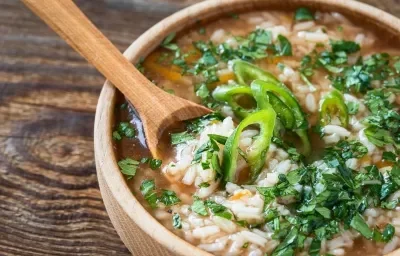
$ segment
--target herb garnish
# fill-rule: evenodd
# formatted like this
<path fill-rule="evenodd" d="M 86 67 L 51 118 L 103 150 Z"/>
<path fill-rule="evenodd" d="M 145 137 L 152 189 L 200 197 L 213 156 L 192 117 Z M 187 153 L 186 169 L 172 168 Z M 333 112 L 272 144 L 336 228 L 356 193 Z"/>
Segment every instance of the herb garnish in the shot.
<path fill-rule="evenodd" d="M 154 180 L 152 180 L 148 179 L 143 181 L 140 187 L 140 190 L 145 199 L 152 208 L 157 208 L 157 204 L 160 202 L 164 204 L 166 206 L 172 206 L 177 204 L 181 202 L 181 201 L 177 196 L 175 192 L 170 190 L 162 190 L 161 196 L 157 195 L 159 194 L 156 190 L 156 188 Z"/>
<path fill-rule="evenodd" d="M 172 218 L 173 222 L 173 227 L 176 229 L 181 229 L 182 227 L 181 218 L 179 214 L 178 213 L 174 213 Z"/>
<path fill-rule="evenodd" d="M 131 124 L 128 122 L 120 122 L 118 125 L 117 129 L 115 131 L 114 130 L 112 135 L 113 139 L 118 141 L 122 139 L 122 136 L 124 136 L 128 138 L 133 138 L 135 135 L 135 131 Z"/>
<path fill-rule="evenodd" d="M 180 144 L 185 143 L 188 141 L 195 139 L 194 136 L 186 131 L 178 133 L 172 133 L 171 136 L 171 145 L 176 145 Z"/>
<path fill-rule="evenodd" d="M 135 176 L 137 169 L 139 165 L 139 162 L 130 158 L 125 158 L 125 159 L 118 162 L 118 166 L 119 166 L 122 173 L 127 176 L 128 179 L 134 178 L 132 177 Z"/>
<path fill-rule="evenodd" d="M 365 118 L 363 122 L 369 127 L 365 130 L 365 134 L 371 143 L 372 143 L 379 147 L 390 144 L 394 145 L 398 149 L 400 149 L 400 114 L 389 101 L 388 98 L 395 92 L 391 92 L 385 89 L 377 89 L 367 92 L 365 99 L 365 104 L 368 108 L 370 110 L 371 114 Z"/>
<path fill-rule="evenodd" d="M 367 153 L 367 149 L 359 141 L 341 141 L 336 145 L 325 150 L 322 162 L 306 166 L 290 172 L 286 175 L 279 175 L 279 181 L 274 187 L 256 187 L 260 194 L 264 196 L 265 205 L 264 212 L 264 219 L 267 224 L 274 232 L 273 238 L 281 241 L 279 245 L 271 255 L 290 255 L 298 248 L 302 248 L 305 237 L 314 237 L 309 250 L 309 255 L 318 255 L 321 241 L 325 239 L 329 240 L 336 234 L 340 232 L 340 228 L 352 228 L 365 237 L 377 241 L 388 241 L 393 237 L 394 229 L 390 224 L 382 230 L 369 227 L 361 215 L 369 207 L 392 207 L 399 202 L 388 201 L 389 196 L 400 188 L 400 164 L 396 163 L 391 172 L 384 174 L 380 173 L 376 166 L 369 166 L 360 171 L 351 170 L 346 165 L 346 160 L 353 158 L 361 158 Z M 285 206 L 297 214 L 280 217 L 273 205 L 274 201 Z M 303 189 L 299 190 L 294 187 L 302 185 Z M 394 160 L 391 154 L 386 154 L 388 158 Z"/>
<path fill-rule="evenodd" d="M 298 8 L 295 12 L 294 20 L 297 21 L 303 21 L 314 20 L 314 16 L 311 11 L 307 8 L 301 7 L 303 8 Z"/>
<path fill-rule="evenodd" d="M 156 208 L 157 206 L 158 199 L 157 194 L 155 190 L 155 184 L 154 180 L 145 180 L 141 183 L 140 190 L 146 201 L 147 201 L 151 208 Z"/>

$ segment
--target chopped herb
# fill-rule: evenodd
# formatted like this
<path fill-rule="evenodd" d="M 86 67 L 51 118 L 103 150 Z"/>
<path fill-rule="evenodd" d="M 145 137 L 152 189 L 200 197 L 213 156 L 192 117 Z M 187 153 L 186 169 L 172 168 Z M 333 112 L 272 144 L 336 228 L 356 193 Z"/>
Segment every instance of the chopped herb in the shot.
<path fill-rule="evenodd" d="M 181 202 L 181 200 L 179 199 L 174 191 L 167 190 L 163 190 L 163 192 L 160 198 L 160 203 L 161 201 L 164 205 L 169 206 L 175 205 Z"/>
<path fill-rule="evenodd" d="M 385 242 L 389 242 L 393 237 L 395 233 L 395 229 L 391 224 L 387 224 L 384 229 L 383 233 L 382 234 L 382 240 Z"/>
<path fill-rule="evenodd" d="M 149 159 L 149 165 L 152 170 L 155 170 L 160 168 L 162 164 L 162 160 L 155 159 L 151 159 L 150 161 Z"/>
<path fill-rule="evenodd" d="M 354 53 L 360 50 L 360 45 L 352 41 L 347 41 L 343 40 L 335 41 L 330 41 L 330 42 L 333 52 L 344 52 L 348 54 Z"/>
<path fill-rule="evenodd" d="M 383 160 L 386 160 L 391 162 L 395 162 L 398 160 L 396 160 L 398 157 L 395 153 L 391 152 L 383 152 L 382 157 Z"/>
<path fill-rule="evenodd" d="M 347 102 L 346 104 L 348 111 L 348 112 L 350 115 L 354 115 L 358 113 L 359 108 L 359 104 L 358 102 L 354 102 L 350 101 L 351 102 Z"/>
<path fill-rule="evenodd" d="M 146 157 L 143 157 L 140 161 L 142 164 L 147 163 L 150 161 L 150 158 Z"/>
<path fill-rule="evenodd" d="M 356 230 L 366 238 L 369 239 L 371 239 L 373 235 L 373 232 L 369 227 L 363 218 L 358 212 L 352 219 L 350 223 L 350 226 Z"/>
<path fill-rule="evenodd" d="M 157 208 L 157 204 L 158 200 L 157 194 L 155 191 L 155 184 L 154 180 L 147 179 L 149 180 L 145 180 L 141 183 L 140 190 L 146 201 L 147 201 L 151 208 Z"/>
<path fill-rule="evenodd" d="M 170 50 L 175 51 L 179 50 L 179 47 L 175 44 L 171 42 L 175 39 L 176 33 L 172 33 L 170 34 L 165 38 L 161 44 L 161 46 L 165 48 Z"/>
<path fill-rule="evenodd" d="M 389 144 L 398 145 L 400 142 L 400 113 L 394 109 L 393 105 L 388 101 L 388 97 L 393 93 L 383 89 L 377 89 L 370 91 L 368 91 L 365 97 L 365 103 L 369 110 L 370 110 L 371 114 L 365 118 L 363 122 L 369 126 L 364 132 L 370 142 L 379 147 L 382 147 Z"/>
<path fill-rule="evenodd" d="M 393 144 L 394 142 L 390 132 L 386 130 L 371 126 L 364 130 L 364 132 L 369 141 L 375 145 L 379 147 L 382 147 L 386 145 Z"/>
<path fill-rule="evenodd" d="M 171 33 L 163 40 L 162 45 L 167 45 L 171 43 L 174 39 L 176 35 L 176 33 Z"/>
<path fill-rule="evenodd" d="M 206 188 L 210 186 L 210 184 L 206 182 L 203 182 L 199 184 L 199 187 L 202 188 Z"/>
<path fill-rule="evenodd" d="M 246 247 L 247 249 L 250 243 L 248 242 L 247 242 L 243 244 L 242 248 L 246 249 Z"/>
<path fill-rule="evenodd" d="M 144 72 L 144 67 L 143 65 L 144 59 L 141 57 L 135 66 L 143 75 Z"/>
<path fill-rule="evenodd" d="M 278 44 L 277 44 L 275 49 L 277 53 L 275 53 L 279 56 L 292 56 L 292 47 L 290 42 L 287 38 L 282 35 L 278 35 L 277 40 L 278 38 Z"/>
<path fill-rule="evenodd" d="M 195 137 L 191 134 L 186 131 L 179 133 L 172 133 L 171 136 L 171 143 L 172 145 L 176 145 L 180 144 L 185 143 L 188 141 L 195 139 Z"/>
<path fill-rule="evenodd" d="M 145 195 L 154 190 L 155 190 L 155 184 L 154 180 L 152 180 L 148 179 L 150 180 L 144 180 L 141 185 L 140 188 L 140 192 L 141 190 L 142 195 Z"/>
<path fill-rule="evenodd" d="M 199 29 L 199 34 L 204 35 L 206 33 L 206 29 L 203 27 Z"/>
<path fill-rule="evenodd" d="M 239 15 L 235 13 L 230 13 L 229 16 L 234 19 L 239 19 Z"/>
<path fill-rule="evenodd" d="M 309 255 L 312 256 L 316 256 L 320 255 L 321 243 L 321 241 L 315 238 L 312 241 L 312 242 L 309 249 Z"/>
<path fill-rule="evenodd" d="M 335 146 L 326 148 L 325 151 L 325 157 L 331 159 L 338 159 L 343 158 L 344 162 L 345 161 L 351 158 L 361 158 L 367 154 L 368 153 L 368 149 L 360 142 L 355 140 L 351 140 L 347 141 L 343 140 L 338 142 Z"/>
<path fill-rule="evenodd" d="M 122 136 L 124 136 L 128 138 L 133 138 L 135 135 L 135 131 L 131 124 L 128 122 L 120 122 L 118 125 L 117 130 L 113 132 L 113 138 L 117 140 L 121 140 L 122 138 Z"/>
<path fill-rule="evenodd" d="M 122 173 L 127 176 L 128 179 L 134 178 L 132 177 L 135 176 L 139 163 L 139 162 L 130 158 L 127 158 L 118 162 L 118 166 L 119 166 Z"/>
<path fill-rule="evenodd" d="M 196 119 L 189 121 L 187 121 L 187 127 L 188 132 L 198 133 L 202 131 L 205 127 L 211 123 L 222 121 L 225 118 L 218 112 L 213 112 L 211 113 Z"/>
<path fill-rule="evenodd" d="M 201 162 L 202 169 L 205 170 L 210 169 L 210 163 L 208 162 Z"/>
<path fill-rule="evenodd" d="M 400 73 L 400 60 L 398 61 L 396 61 L 393 65 L 397 73 Z"/>
<path fill-rule="evenodd" d="M 302 7 L 303 8 L 298 8 L 295 12 L 294 20 L 297 21 L 303 21 L 314 20 L 314 16 L 310 10 L 308 8 Z"/>
<path fill-rule="evenodd" d="M 122 104 L 121 103 L 120 108 L 122 110 L 127 109 L 128 105 L 128 103 L 126 102 Z"/>
<path fill-rule="evenodd" d="M 229 220 L 232 219 L 232 213 L 224 206 L 213 201 L 209 199 L 208 198 L 205 202 L 205 206 L 207 206 L 211 211 L 214 215 L 224 218 L 229 219 Z"/>
<path fill-rule="evenodd" d="M 119 133 L 118 131 L 114 131 L 112 134 L 113 139 L 119 141 L 123 138 L 122 137 Z"/>
<path fill-rule="evenodd" d="M 179 214 L 178 213 L 174 213 L 172 218 L 173 226 L 176 229 L 181 229 L 182 227 L 181 218 Z"/>
<path fill-rule="evenodd" d="M 208 214 L 206 207 L 203 201 L 196 197 L 195 198 L 191 207 L 191 210 L 196 213 L 202 216 L 207 216 Z"/>

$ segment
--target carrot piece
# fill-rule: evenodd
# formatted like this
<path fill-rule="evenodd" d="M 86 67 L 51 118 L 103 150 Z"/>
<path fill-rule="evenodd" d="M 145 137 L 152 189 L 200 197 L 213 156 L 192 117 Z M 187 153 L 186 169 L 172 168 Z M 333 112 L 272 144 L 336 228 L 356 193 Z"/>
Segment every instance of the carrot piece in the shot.
<path fill-rule="evenodd" d="M 162 53 L 161 51 L 156 51 L 152 53 L 144 60 L 143 65 L 145 69 L 145 70 L 149 70 L 150 72 L 155 73 L 160 75 L 164 78 L 171 81 L 176 81 L 181 79 L 182 77 L 180 68 L 174 65 L 164 65 L 158 61 Z"/>

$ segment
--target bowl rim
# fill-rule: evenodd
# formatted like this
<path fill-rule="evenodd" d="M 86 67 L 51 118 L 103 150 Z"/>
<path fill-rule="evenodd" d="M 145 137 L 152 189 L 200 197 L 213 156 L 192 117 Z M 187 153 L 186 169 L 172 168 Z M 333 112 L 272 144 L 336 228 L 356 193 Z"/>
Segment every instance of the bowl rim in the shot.
<path fill-rule="evenodd" d="M 305 6 L 326 11 L 338 11 L 355 19 L 366 18 L 371 23 L 393 35 L 400 35 L 400 20 L 392 15 L 381 10 L 361 2 L 344 0 L 207 0 L 193 5 L 181 10 L 162 20 L 150 28 L 132 43 L 124 52 L 124 56 L 130 61 L 134 63 L 154 50 L 169 33 L 182 31 L 191 26 L 198 20 L 212 18 L 222 14 L 227 14 L 234 11 L 255 10 L 256 6 L 273 7 L 270 9 L 292 9 L 296 7 Z M 156 241 L 175 253 L 182 255 L 188 254 L 205 256 L 211 254 L 191 244 L 173 233 L 156 220 L 139 202 L 128 187 L 123 176 L 118 167 L 112 144 L 112 126 L 116 96 L 116 89 L 107 79 L 101 91 L 96 110 L 94 132 L 94 141 L 95 157 L 97 174 L 102 175 L 107 186 L 110 190 L 113 197 L 132 221 Z M 100 190 L 104 189 L 100 185 Z"/>

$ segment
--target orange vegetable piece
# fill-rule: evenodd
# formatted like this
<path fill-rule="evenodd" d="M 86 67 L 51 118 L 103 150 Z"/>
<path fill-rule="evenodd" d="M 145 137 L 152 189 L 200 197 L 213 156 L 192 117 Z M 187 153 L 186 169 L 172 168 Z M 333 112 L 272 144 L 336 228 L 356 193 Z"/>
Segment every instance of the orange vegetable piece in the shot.
<path fill-rule="evenodd" d="M 245 189 L 243 190 L 241 190 L 230 197 L 229 200 L 238 200 L 242 198 L 243 197 L 248 196 L 252 196 L 252 194 L 249 190 Z"/>
<path fill-rule="evenodd" d="M 155 51 L 152 53 L 144 60 L 143 65 L 145 69 L 153 73 L 161 75 L 164 78 L 171 81 L 176 81 L 181 79 L 182 77 L 180 68 L 174 65 L 168 64 L 170 65 L 164 65 L 161 63 L 159 63 L 159 59 L 161 56 L 162 52 L 160 51 Z"/>

